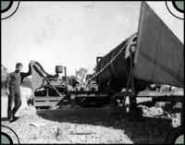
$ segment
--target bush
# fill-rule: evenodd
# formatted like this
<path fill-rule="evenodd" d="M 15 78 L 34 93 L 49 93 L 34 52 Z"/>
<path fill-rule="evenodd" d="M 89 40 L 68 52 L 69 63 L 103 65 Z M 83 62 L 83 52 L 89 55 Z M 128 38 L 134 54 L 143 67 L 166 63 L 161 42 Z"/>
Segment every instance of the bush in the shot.
<path fill-rule="evenodd" d="M 70 86 L 75 87 L 78 82 L 77 81 L 75 77 L 76 76 L 70 76 L 67 78 L 69 85 L 72 85 Z"/>
<path fill-rule="evenodd" d="M 8 73 L 7 68 L 5 68 L 1 63 L 1 96 L 5 95 L 6 94 L 7 86 Z"/>
<path fill-rule="evenodd" d="M 5 68 L 2 64 L 1 66 L 1 88 L 7 87 L 6 86 L 6 85 L 8 77 L 8 73 L 7 68 Z"/>

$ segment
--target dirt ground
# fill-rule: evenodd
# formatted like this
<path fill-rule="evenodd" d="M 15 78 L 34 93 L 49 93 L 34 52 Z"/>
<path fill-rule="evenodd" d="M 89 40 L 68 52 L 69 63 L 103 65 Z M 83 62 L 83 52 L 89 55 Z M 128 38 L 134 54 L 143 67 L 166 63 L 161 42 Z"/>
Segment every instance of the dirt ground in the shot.
<path fill-rule="evenodd" d="M 137 118 L 135 115 L 134 120 L 132 117 L 120 115 L 119 111 L 111 108 L 110 106 L 106 106 L 102 108 L 83 108 L 76 106 L 72 108 L 68 106 L 66 106 L 56 110 L 36 110 L 33 106 L 23 112 L 19 119 L 12 123 L 10 123 L 7 121 L 2 121 L 2 125 L 3 124 L 12 128 L 18 135 L 20 139 L 21 143 L 79 143 L 112 143 L 110 144 L 121 143 L 126 144 L 133 143 L 140 143 L 138 144 L 146 143 L 150 143 L 154 144 L 161 143 L 161 144 L 165 143 L 165 139 L 172 129 L 171 120 L 152 117 L 143 117 Z"/>

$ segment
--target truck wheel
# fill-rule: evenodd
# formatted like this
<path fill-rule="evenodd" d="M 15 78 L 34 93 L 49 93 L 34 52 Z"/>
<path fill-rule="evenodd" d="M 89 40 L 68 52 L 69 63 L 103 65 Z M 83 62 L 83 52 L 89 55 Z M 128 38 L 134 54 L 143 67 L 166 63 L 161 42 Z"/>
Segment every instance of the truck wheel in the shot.
<path fill-rule="evenodd" d="M 165 143 L 170 144 L 184 144 L 184 131 L 182 127 L 178 127 L 180 128 L 175 128 L 172 132 L 168 133 L 170 134 L 168 135 Z"/>

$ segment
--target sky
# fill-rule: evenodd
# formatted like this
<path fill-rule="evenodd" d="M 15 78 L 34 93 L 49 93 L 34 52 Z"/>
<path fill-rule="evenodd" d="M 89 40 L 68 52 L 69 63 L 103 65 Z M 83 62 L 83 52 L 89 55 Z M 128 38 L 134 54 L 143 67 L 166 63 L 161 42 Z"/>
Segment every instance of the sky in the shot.
<path fill-rule="evenodd" d="M 2 56 L 2 63 L 8 70 L 10 72 L 14 70 L 16 62 L 22 62 L 24 66 L 23 71 L 27 71 L 30 60 L 34 60 L 40 62 L 47 72 L 54 73 L 54 69 L 56 65 L 62 65 L 67 66 L 67 71 L 68 75 L 73 75 L 78 68 L 82 67 L 87 68 L 89 73 L 91 73 L 96 64 L 96 57 L 105 55 L 110 51 L 135 32 L 137 32 L 139 20 L 140 6 L 141 2 L 87 2 L 21 2 L 18 11 L 10 18 L 1 22 L 1 40 L 2 44 L 1 48 Z M 178 23 L 170 21 L 172 27 L 176 26 L 177 30 L 174 32 L 181 38 L 183 35 L 182 30 L 183 26 L 183 22 Z"/>

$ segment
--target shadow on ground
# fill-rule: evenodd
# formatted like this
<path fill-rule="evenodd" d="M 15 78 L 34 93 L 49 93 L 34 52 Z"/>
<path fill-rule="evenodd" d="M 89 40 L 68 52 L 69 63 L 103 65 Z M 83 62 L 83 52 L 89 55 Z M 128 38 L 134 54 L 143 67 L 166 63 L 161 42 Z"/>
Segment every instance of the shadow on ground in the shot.
<path fill-rule="evenodd" d="M 56 110 L 41 110 L 37 111 L 37 114 L 41 117 L 47 120 L 59 122 L 63 122 L 79 124 L 84 125 L 84 124 L 91 125 L 95 125 L 106 127 L 110 127 L 114 129 L 119 129 L 124 130 L 126 135 L 134 142 L 132 143 L 137 143 L 141 144 L 150 143 L 154 144 L 165 143 L 165 139 L 172 129 L 170 120 L 151 118 L 142 117 L 138 118 L 136 117 L 122 116 L 121 118 L 120 112 L 116 111 L 113 111 L 109 108 L 103 107 L 105 108 L 71 108 Z"/>

